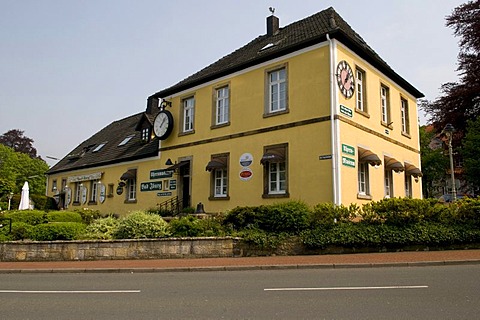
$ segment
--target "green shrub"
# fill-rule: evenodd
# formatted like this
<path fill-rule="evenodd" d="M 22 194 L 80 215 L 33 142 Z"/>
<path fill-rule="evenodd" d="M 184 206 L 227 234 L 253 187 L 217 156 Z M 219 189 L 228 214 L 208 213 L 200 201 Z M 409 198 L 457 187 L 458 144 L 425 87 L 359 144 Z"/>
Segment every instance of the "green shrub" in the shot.
<path fill-rule="evenodd" d="M 476 226 L 480 226 L 480 198 L 472 199 L 466 198 L 461 200 L 454 203 L 454 211 L 455 219 L 458 223 L 462 223 L 471 224 Z"/>
<path fill-rule="evenodd" d="M 72 240 L 77 239 L 77 237 L 85 232 L 85 224 L 81 223 L 73 222 L 57 222 L 55 223 L 41 224 L 37 225 L 33 228 L 31 238 L 36 241 L 43 241 L 66 240 Z"/>
<path fill-rule="evenodd" d="M 275 233 L 266 232 L 262 230 L 256 229 L 246 229 L 239 232 L 235 235 L 241 237 L 244 242 L 248 244 L 256 246 L 262 250 L 274 250 L 287 239 L 289 235 L 284 233 L 275 234 Z"/>
<path fill-rule="evenodd" d="M 320 226 L 325 226 L 332 225 L 336 222 L 347 222 L 351 221 L 360 215 L 360 208 L 355 204 L 351 204 L 348 208 L 343 205 L 337 206 L 331 203 L 320 203 L 315 206 L 310 216 L 310 225 L 314 228 Z"/>
<path fill-rule="evenodd" d="M 54 198 L 45 196 L 45 195 L 30 194 L 31 199 L 34 204 L 34 208 L 37 210 L 42 210 L 46 211 L 53 210 L 57 210 L 57 204 Z"/>
<path fill-rule="evenodd" d="M 285 232 L 286 233 L 297 234 L 301 231 L 307 229 L 309 225 L 310 209 L 304 202 L 298 201 L 287 201 L 289 202 L 278 203 L 267 206 L 267 210 L 262 211 L 263 215 L 259 227 L 268 232 L 281 233 Z"/>
<path fill-rule="evenodd" d="M 224 226 L 226 226 L 234 230 L 238 230 L 247 229 L 257 228 L 262 219 L 265 214 L 264 211 L 268 210 L 267 206 L 263 206 L 251 207 L 247 206 L 245 207 L 237 207 L 227 212 L 223 221 Z"/>
<path fill-rule="evenodd" d="M 171 236 L 176 237 L 200 237 L 217 236 L 221 236 L 226 235 L 224 231 L 221 224 L 217 218 L 209 217 L 204 219 L 200 219 L 193 216 L 186 216 L 178 219 L 174 219 L 169 222 L 169 228 L 171 232 Z"/>
<path fill-rule="evenodd" d="M 79 223 L 83 222 L 82 218 L 80 214 L 76 212 L 64 211 L 52 211 L 47 213 L 47 218 L 48 222 L 79 222 Z"/>
<path fill-rule="evenodd" d="M 14 211 L 9 211 L 3 215 L 6 218 L 11 218 L 13 223 L 14 222 L 23 222 L 31 225 L 35 225 L 39 224 L 46 223 L 48 222 L 46 212 L 37 210 L 16 210 Z"/>
<path fill-rule="evenodd" d="M 116 231 L 119 225 L 119 220 L 113 216 L 109 216 L 109 217 L 97 219 L 90 224 L 86 227 L 85 233 L 82 237 L 86 239 L 97 239 L 106 240 L 113 239 Z"/>
<path fill-rule="evenodd" d="M 12 241 L 13 240 L 21 240 L 30 239 L 33 231 L 34 226 L 31 225 L 23 222 L 14 222 L 16 223 L 12 223 L 12 227 L 11 232 L 9 235 Z"/>
<path fill-rule="evenodd" d="M 136 211 L 120 219 L 119 224 L 113 235 L 115 239 L 129 239 L 152 238 L 159 238 L 168 236 L 168 225 L 160 216 L 146 213 L 142 211 Z"/>
<path fill-rule="evenodd" d="M 87 208 L 82 208 L 84 209 L 75 209 L 74 212 L 78 213 L 81 217 L 83 222 L 88 225 L 89 224 L 91 223 L 96 219 L 102 218 L 101 217 L 100 211 Z"/>

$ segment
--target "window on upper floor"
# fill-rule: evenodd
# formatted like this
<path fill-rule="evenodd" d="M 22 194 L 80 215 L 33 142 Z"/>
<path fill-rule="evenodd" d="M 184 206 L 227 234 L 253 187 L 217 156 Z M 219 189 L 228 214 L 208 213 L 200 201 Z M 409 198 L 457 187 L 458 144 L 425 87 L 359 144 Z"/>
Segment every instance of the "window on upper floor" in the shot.
<path fill-rule="evenodd" d="M 57 181 L 55 178 L 52 182 L 52 191 L 55 192 L 57 191 Z"/>
<path fill-rule="evenodd" d="M 261 163 L 264 168 L 264 191 L 263 198 L 276 197 L 288 197 L 288 163 L 287 154 L 288 144 L 283 144 L 281 145 L 270 146 L 264 148 L 264 155 L 262 156 Z"/>
<path fill-rule="evenodd" d="M 194 115 L 195 101 L 194 97 L 188 97 L 190 98 L 183 99 L 182 102 L 182 117 L 183 115 L 182 124 L 182 132 L 185 133 L 189 133 L 194 131 Z"/>
<path fill-rule="evenodd" d="M 134 136 L 135 135 L 130 135 L 126 137 L 117 145 L 119 146 L 123 146 L 127 144 Z"/>
<path fill-rule="evenodd" d="M 356 77 L 355 81 L 356 89 L 356 110 L 361 112 L 368 113 L 366 99 L 366 78 L 365 71 L 357 67 L 356 70 Z"/>
<path fill-rule="evenodd" d="M 214 125 L 218 126 L 219 125 L 224 125 L 229 123 L 230 119 L 230 92 L 228 84 L 227 86 L 223 86 L 215 89 L 215 97 L 214 101 L 215 107 L 215 118 Z"/>
<path fill-rule="evenodd" d="M 92 153 L 98 152 L 99 151 L 105 146 L 107 142 L 102 142 L 104 143 L 101 143 L 94 148 L 94 150 L 92 150 Z"/>
<path fill-rule="evenodd" d="M 266 95 L 267 97 L 266 102 L 265 115 L 276 114 L 274 113 L 284 112 L 288 110 L 288 96 L 287 73 L 287 67 L 283 65 L 283 67 L 271 70 L 267 72 L 267 78 Z"/>
<path fill-rule="evenodd" d="M 381 110 L 381 120 L 382 124 L 386 126 L 391 126 L 390 113 L 389 90 L 389 88 L 384 85 L 381 85 L 380 90 Z"/>
<path fill-rule="evenodd" d="M 408 135 L 410 134 L 409 115 L 409 111 L 408 102 L 406 99 L 402 98 L 401 99 L 401 121 L 402 133 Z"/>

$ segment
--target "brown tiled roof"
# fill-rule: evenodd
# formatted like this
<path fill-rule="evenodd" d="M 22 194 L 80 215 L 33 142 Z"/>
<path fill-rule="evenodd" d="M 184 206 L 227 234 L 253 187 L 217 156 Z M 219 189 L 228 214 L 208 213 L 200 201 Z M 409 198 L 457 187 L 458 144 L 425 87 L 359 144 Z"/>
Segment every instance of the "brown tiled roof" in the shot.
<path fill-rule="evenodd" d="M 142 112 L 114 122 L 104 128 L 82 143 L 78 146 L 62 159 L 54 166 L 47 171 L 47 174 L 51 174 L 73 170 L 82 169 L 117 163 L 151 157 L 158 155 L 159 144 L 158 139 L 154 139 L 147 143 L 143 142 L 141 138 L 141 132 L 136 130 L 140 121 L 146 118 L 151 121 L 152 115 L 148 115 Z M 125 138 L 133 135 L 132 139 L 122 146 L 118 146 Z M 93 152 L 98 145 L 106 143 L 100 150 Z"/>
<path fill-rule="evenodd" d="M 380 57 L 346 22 L 332 7 L 331 7 L 309 17 L 293 23 L 280 29 L 278 33 L 271 35 L 261 35 L 249 43 L 205 68 L 170 87 L 158 92 L 152 95 L 161 98 L 165 98 L 171 95 L 187 89 L 264 62 L 327 40 L 327 35 L 340 41 L 389 77 L 418 99 L 424 95 L 395 72 Z M 266 49 L 261 49 L 270 44 L 275 44 Z"/>

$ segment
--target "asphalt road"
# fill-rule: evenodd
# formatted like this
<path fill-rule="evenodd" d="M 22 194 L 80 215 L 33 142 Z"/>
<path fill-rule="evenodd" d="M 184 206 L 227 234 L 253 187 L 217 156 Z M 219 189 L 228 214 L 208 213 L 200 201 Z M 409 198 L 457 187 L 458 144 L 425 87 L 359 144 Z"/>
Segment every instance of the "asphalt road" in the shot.
<path fill-rule="evenodd" d="M 0 274 L 0 319 L 7 319 L 182 319 L 478 319 L 480 312 L 480 265 L 463 265 L 459 266 L 444 266 L 373 268 L 329 269 L 231 271 L 227 272 L 149 273 L 114 273 L 50 274 L 46 273 L 32 274 Z"/>

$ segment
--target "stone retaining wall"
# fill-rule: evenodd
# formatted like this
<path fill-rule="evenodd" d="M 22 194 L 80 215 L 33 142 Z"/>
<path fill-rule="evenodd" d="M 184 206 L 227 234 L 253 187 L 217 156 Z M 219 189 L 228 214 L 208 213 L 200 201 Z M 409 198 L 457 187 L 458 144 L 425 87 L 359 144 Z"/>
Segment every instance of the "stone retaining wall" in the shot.
<path fill-rule="evenodd" d="M 55 261 L 80 260 L 160 259 L 173 258 L 231 257 L 238 255 L 236 247 L 237 238 L 170 238 L 168 239 L 122 240 L 114 240 L 94 241 L 90 240 L 82 241 L 47 241 L 43 242 L 33 241 L 20 241 L 4 243 L 0 243 L 0 261 Z"/>

